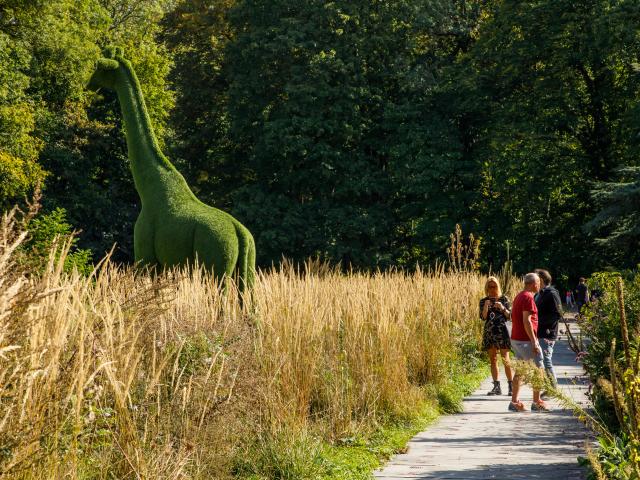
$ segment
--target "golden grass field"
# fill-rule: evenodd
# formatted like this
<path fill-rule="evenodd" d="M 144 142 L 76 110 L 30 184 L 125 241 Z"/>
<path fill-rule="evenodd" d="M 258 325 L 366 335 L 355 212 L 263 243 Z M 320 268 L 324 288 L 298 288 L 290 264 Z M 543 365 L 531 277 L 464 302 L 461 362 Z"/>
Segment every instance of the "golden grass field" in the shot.
<path fill-rule="evenodd" d="M 205 272 L 178 270 L 152 276 L 103 261 L 89 277 L 62 271 L 65 244 L 59 245 L 63 255 L 52 256 L 43 274 L 35 274 L 20 268 L 18 249 L 25 235 L 10 215 L 6 215 L 0 236 L 0 477 L 21 479 L 90 478 L 223 478 L 232 476 L 238 459 L 247 462 L 262 449 L 273 449 L 274 439 L 312 434 L 328 442 L 371 428 L 388 419 L 411 416 L 424 399 L 426 387 L 445 381 L 464 347 L 477 345 L 481 326 L 478 316 L 478 300 L 483 294 L 484 277 L 476 273 L 435 271 L 344 274 L 313 261 L 299 271 L 289 265 L 259 273 L 252 297 L 242 307 L 232 286 L 225 296 Z"/>

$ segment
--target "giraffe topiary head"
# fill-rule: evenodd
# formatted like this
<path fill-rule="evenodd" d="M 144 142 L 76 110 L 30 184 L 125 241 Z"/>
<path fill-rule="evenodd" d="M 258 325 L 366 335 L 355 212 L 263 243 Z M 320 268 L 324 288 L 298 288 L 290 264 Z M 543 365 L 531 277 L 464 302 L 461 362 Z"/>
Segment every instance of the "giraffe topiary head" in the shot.
<path fill-rule="evenodd" d="M 118 69 L 123 58 L 123 49 L 119 47 L 109 47 L 104 50 L 102 58 L 98 59 L 96 66 L 96 69 L 88 84 L 88 88 L 92 90 L 97 90 L 102 87 L 110 89 L 114 89 Z"/>

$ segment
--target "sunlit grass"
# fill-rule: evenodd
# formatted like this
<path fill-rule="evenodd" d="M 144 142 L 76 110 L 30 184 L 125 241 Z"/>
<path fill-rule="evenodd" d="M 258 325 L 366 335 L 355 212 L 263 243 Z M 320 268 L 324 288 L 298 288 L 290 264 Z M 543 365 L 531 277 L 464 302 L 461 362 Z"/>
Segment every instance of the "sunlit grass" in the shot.
<path fill-rule="evenodd" d="M 478 348 L 481 324 L 477 317 L 484 280 L 479 274 L 434 272 L 346 273 L 309 263 L 302 273 L 289 266 L 259 274 L 252 298 L 241 305 L 232 286 L 226 296 L 205 272 L 175 271 L 153 276 L 103 262 L 90 277 L 63 272 L 64 251 L 41 275 L 30 275 L 16 267 L 16 248 L 24 238 L 9 215 L 3 221 L 0 248 L 0 472 L 13 478 L 224 478 L 235 474 L 269 479 L 270 472 L 283 478 L 312 478 L 324 468 L 320 459 L 324 445 L 338 445 L 373 431 L 385 422 L 417 418 L 431 389 L 454 375 L 461 356 Z"/>

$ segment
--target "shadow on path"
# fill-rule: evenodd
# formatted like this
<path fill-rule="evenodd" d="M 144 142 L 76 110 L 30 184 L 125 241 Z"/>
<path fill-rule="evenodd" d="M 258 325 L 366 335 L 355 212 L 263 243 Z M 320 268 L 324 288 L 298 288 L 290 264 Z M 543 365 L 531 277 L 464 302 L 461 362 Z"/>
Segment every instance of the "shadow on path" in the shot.
<path fill-rule="evenodd" d="M 584 479 L 584 473 L 581 467 L 575 462 L 569 462 L 567 463 L 556 463 L 552 465 L 553 469 L 553 473 L 551 473 L 549 467 L 536 464 L 492 465 L 482 466 L 476 469 L 465 470 L 463 471 L 441 470 L 432 471 L 427 474 L 419 474 L 415 476 L 395 477 L 377 477 L 380 478 L 404 478 L 419 479 L 482 480 L 494 479 L 507 480 L 535 479 L 554 480 L 580 480 Z"/>

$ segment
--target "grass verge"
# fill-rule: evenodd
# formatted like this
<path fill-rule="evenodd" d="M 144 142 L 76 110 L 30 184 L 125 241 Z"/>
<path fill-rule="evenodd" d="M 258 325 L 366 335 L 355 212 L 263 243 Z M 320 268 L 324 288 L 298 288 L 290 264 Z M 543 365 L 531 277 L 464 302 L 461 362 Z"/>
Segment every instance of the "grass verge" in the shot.
<path fill-rule="evenodd" d="M 315 435 L 306 431 L 296 433 L 284 432 L 276 437 L 265 438 L 256 448 L 245 457 L 247 463 L 236 471 L 237 477 L 246 480 L 264 480 L 274 478 L 284 479 L 363 480 L 371 480 L 373 471 L 382 465 L 395 454 L 404 453 L 411 438 L 428 427 L 441 415 L 462 412 L 463 398 L 475 390 L 489 373 L 486 363 L 475 360 L 465 363 L 465 368 L 459 363 L 450 378 L 442 384 L 425 388 L 424 400 L 411 414 L 401 418 L 390 418 L 365 432 L 338 439 L 332 443 L 322 440 L 322 435 Z"/>
<path fill-rule="evenodd" d="M 326 480 L 361 480 L 370 479 L 372 472 L 383 464 L 395 454 L 404 453 L 411 438 L 434 422 L 442 414 L 461 413 L 463 398 L 476 390 L 482 381 L 489 373 L 488 366 L 483 362 L 474 362 L 470 369 L 463 373 L 462 368 L 444 384 L 427 390 L 424 402 L 413 417 L 402 419 L 390 419 L 368 434 L 343 439 L 335 445 L 325 444 L 322 449 L 321 458 L 326 470 L 322 478 Z"/>
<path fill-rule="evenodd" d="M 44 272 L 33 272 L 22 260 L 19 247 L 27 236 L 12 213 L 0 218 L 0 282 L 4 287 L 0 300 L 0 477 L 25 480 L 66 478 L 188 480 L 244 478 L 314 480 L 324 478 L 363 478 L 440 412 L 456 411 L 465 392 L 465 372 L 473 371 L 483 327 L 477 312 L 485 278 L 476 272 L 433 270 L 343 273 L 335 269 L 305 266 L 303 270 L 288 264 L 259 273 L 249 302 L 241 303 L 230 282 L 226 295 L 207 271 L 179 268 L 154 275 L 103 260 L 89 276 L 64 269 L 65 256 L 72 244 L 69 238 L 52 251 Z"/>

